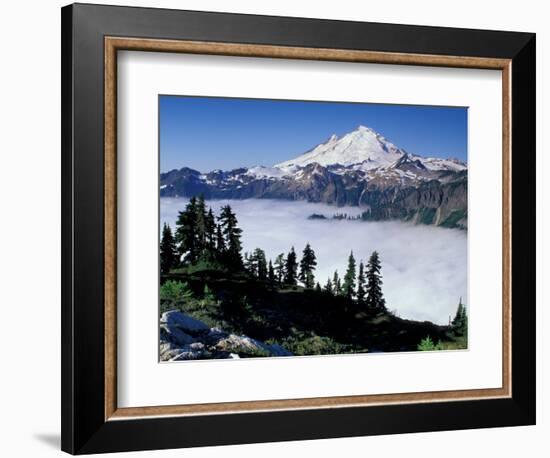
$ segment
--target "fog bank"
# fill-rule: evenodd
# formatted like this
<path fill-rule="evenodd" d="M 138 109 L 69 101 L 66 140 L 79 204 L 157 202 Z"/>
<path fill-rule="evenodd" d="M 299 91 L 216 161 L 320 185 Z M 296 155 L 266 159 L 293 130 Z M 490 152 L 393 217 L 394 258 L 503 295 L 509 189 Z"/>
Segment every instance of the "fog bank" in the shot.
<path fill-rule="evenodd" d="M 382 262 L 383 290 L 389 310 L 396 310 L 401 317 L 417 320 L 427 320 L 446 325 L 450 315 L 454 315 L 460 296 L 466 303 L 467 293 L 467 232 L 459 230 L 397 222 L 370 222 L 339 220 L 307 220 L 311 213 L 320 213 L 329 217 L 335 213 L 360 214 L 358 207 L 340 208 L 323 204 L 261 199 L 243 200 L 219 200 L 206 202 L 217 214 L 221 206 L 230 204 L 237 216 L 240 226 L 243 230 L 243 251 L 252 251 L 256 246 L 265 250 L 267 257 L 273 259 L 280 253 L 286 253 L 294 245 L 299 260 L 305 244 L 309 242 L 316 253 L 318 265 L 315 274 L 316 278 L 323 286 L 336 269 L 343 278 L 349 254 L 352 249 L 357 262 L 362 259 L 366 262 L 372 251 L 378 250 Z M 162 198 L 160 208 L 160 224 L 167 222 L 174 228 L 178 212 L 184 209 L 188 199 L 182 198 Z"/>

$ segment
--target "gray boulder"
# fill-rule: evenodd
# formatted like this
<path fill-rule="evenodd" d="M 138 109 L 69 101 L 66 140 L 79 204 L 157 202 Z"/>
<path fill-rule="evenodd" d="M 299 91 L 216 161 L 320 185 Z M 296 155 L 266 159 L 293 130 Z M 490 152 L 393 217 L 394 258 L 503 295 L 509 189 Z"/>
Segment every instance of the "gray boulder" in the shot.
<path fill-rule="evenodd" d="M 247 336 L 238 336 L 234 334 L 231 334 L 226 337 L 219 340 L 215 346 L 218 351 L 228 352 L 231 354 L 242 354 L 252 356 L 290 356 L 293 354 L 281 346 L 277 344 L 270 345 Z"/>
<path fill-rule="evenodd" d="M 209 333 L 210 329 L 205 323 L 186 315 L 178 311 L 173 310 L 162 313 L 160 323 L 170 329 L 177 328 L 188 334 L 193 335 Z"/>
<path fill-rule="evenodd" d="M 176 361 L 215 358 L 230 358 L 237 359 L 241 357 L 278 356 L 290 356 L 293 354 L 279 345 L 275 344 L 270 345 L 247 336 L 231 334 L 219 328 L 210 328 L 203 322 L 178 311 L 169 311 L 162 314 L 160 322 L 160 360 L 165 361 Z"/>
<path fill-rule="evenodd" d="M 218 341 L 215 347 L 218 351 L 241 354 L 264 356 L 268 356 L 270 353 L 266 344 L 246 336 L 238 336 L 234 334 L 231 334 L 226 337 Z"/>
<path fill-rule="evenodd" d="M 162 324 L 160 328 L 160 335 L 161 341 L 170 342 L 177 345 L 187 345 L 195 342 L 195 339 L 191 336 L 178 327 L 174 326 L 170 326 Z"/>
<path fill-rule="evenodd" d="M 162 342 L 160 345 L 160 361 L 170 361 L 174 358 L 181 354 L 182 348 L 169 342 Z"/>
<path fill-rule="evenodd" d="M 180 347 L 178 353 L 175 352 L 170 361 L 176 361 L 193 360 L 205 358 L 209 355 L 204 345 L 200 342 L 196 342 L 191 344 Z"/>
<path fill-rule="evenodd" d="M 203 337 L 203 341 L 209 345 L 214 346 L 221 340 L 226 338 L 230 335 L 228 333 L 220 329 L 215 327 L 216 328 L 211 328 L 208 333 L 208 334 Z"/>

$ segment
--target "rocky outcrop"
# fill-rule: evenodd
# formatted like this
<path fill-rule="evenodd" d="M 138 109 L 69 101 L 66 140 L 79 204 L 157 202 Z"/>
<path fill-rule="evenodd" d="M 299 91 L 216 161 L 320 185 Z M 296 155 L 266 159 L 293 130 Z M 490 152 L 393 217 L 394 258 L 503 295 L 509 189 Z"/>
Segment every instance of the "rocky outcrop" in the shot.
<path fill-rule="evenodd" d="M 428 224 L 446 227 L 467 229 L 467 180 L 465 176 L 445 184 L 437 181 L 430 181 L 415 187 L 398 188 L 392 187 L 380 189 L 375 186 L 369 188 L 360 196 L 359 205 L 368 208 L 363 214 L 363 219 L 376 221 L 397 219 L 422 224 Z"/>
<path fill-rule="evenodd" d="M 176 329 L 181 330 L 193 335 L 202 334 L 200 333 L 208 332 L 209 328 L 206 324 L 189 316 L 183 314 L 176 311 L 164 312 L 161 318 L 161 324 L 170 329 Z"/>
<path fill-rule="evenodd" d="M 210 328 L 204 323 L 180 312 L 174 310 L 163 313 L 160 320 L 160 361 L 176 361 L 205 359 L 240 358 L 266 356 L 291 356 L 291 353 L 279 345 L 275 344 L 268 344 L 246 336 L 229 333 L 217 328 Z"/>

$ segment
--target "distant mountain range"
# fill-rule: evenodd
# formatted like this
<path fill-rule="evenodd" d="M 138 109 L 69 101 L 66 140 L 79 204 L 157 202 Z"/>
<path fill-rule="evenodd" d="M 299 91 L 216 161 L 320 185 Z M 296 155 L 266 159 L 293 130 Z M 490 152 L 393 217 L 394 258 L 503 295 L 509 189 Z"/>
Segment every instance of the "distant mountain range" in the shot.
<path fill-rule="evenodd" d="M 358 206 L 364 209 L 364 218 L 372 220 L 399 220 L 450 227 L 467 228 L 467 165 L 456 159 L 444 159 L 411 154 L 398 147 L 370 128 L 361 126 L 339 138 L 335 134 L 324 142 L 294 159 L 282 162 L 271 167 L 259 166 L 248 168 L 240 168 L 228 171 L 215 170 L 205 174 L 186 167 L 160 174 L 160 197 L 188 197 L 202 193 L 206 198 L 229 199 L 266 198 L 320 202 L 342 206 Z"/>

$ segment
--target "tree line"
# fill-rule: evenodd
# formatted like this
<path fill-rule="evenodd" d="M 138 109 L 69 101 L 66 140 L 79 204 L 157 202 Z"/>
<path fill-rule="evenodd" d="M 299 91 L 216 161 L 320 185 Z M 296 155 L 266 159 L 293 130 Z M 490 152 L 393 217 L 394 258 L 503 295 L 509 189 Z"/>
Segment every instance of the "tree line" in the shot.
<path fill-rule="evenodd" d="M 466 307 L 462 302 L 462 298 L 460 298 L 458 306 L 457 311 L 454 318 L 450 323 L 451 327 L 456 334 L 460 336 L 466 336 L 468 328 L 468 318 L 467 314 Z"/>
<path fill-rule="evenodd" d="M 358 267 L 352 251 L 349 256 L 346 271 L 342 280 L 337 270 L 333 276 L 328 278 L 326 284 L 322 287 L 319 282 L 315 282 L 315 272 L 317 264 L 315 252 L 308 242 L 302 253 L 301 259 L 298 263 L 295 247 L 291 248 L 288 254 L 281 253 L 276 257 L 274 262 L 268 261 L 265 252 L 260 248 L 256 248 L 253 252 L 244 254 L 244 267 L 247 272 L 257 279 L 266 281 L 271 285 L 282 288 L 296 286 L 300 283 L 307 289 L 314 289 L 332 296 L 343 297 L 373 310 L 387 310 L 382 290 L 381 262 L 378 252 L 374 251 L 365 265 L 361 260 Z"/>
<path fill-rule="evenodd" d="M 194 265 L 200 262 L 216 262 L 230 269 L 242 270 L 243 266 L 241 237 L 243 232 L 238 226 L 238 222 L 235 214 L 229 205 L 222 207 L 219 216 L 215 216 L 211 208 L 207 212 L 203 195 L 191 198 L 184 211 L 180 211 L 177 217 L 174 234 L 168 224 L 163 225 L 160 247 L 160 265 L 161 273 L 165 274 L 176 268 L 188 265 Z"/>
<path fill-rule="evenodd" d="M 337 270 L 327 281 L 323 287 L 314 279 L 317 262 L 315 252 L 309 243 L 305 244 L 300 261 L 293 246 L 287 254 L 281 252 L 273 261 L 267 258 L 264 250 L 257 248 L 250 253 L 242 254 L 242 230 L 238 226 L 237 217 L 229 205 L 223 206 L 218 216 L 214 215 L 211 208 L 207 210 L 203 195 L 191 198 L 184 211 L 178 213 L 174 234 L 168 224 L 163 225 L 160 247 L 160 269 L 162 274 L 167 274 L 173 269 L 202 262 L 218 264 L 232 271 L 245 271 L 254 278 L 268 282 L 271 286 L 280 288 L 294 287 L 301 283 L 305 289 L 313 289 L 335 297 L 342 297 L 373 310 L 386 310 L 382 289 L 381 261 L 378 253 L 374 250 L 365 266 L 362 260 L 357 264 L 352 251 L 349 255 L 345 274 L 341 280 Z"/>

